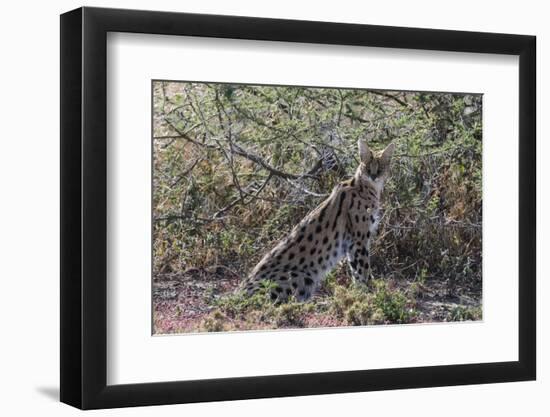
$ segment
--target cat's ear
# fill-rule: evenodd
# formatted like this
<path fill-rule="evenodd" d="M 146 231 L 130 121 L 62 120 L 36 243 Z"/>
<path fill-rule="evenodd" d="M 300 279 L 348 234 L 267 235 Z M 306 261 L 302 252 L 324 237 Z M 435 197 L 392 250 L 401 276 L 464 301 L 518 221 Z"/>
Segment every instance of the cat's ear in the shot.
<path fill-rule="evenodd" d="M 366 141 L 359 138 L 358 143 L 358 148 L 360 159 L 364 164 L 368 164 L 370 161 L 372 157 L 372 153 L 368 147 Z"/>
<path fill-rule="evenodd" d="M 395 144 L 392 142 L 385 148 L 380 157 L 380 161 L 382 166 L 388 166 L 392 156 L 395 148 Z"/>

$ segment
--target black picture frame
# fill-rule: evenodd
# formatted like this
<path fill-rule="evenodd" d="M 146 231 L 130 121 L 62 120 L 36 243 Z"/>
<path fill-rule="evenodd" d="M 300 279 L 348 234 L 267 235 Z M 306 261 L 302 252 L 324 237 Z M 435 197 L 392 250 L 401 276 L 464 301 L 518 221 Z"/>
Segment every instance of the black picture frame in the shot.
<path fill-rule="evenodd" d="M 532 36 L 273 19 L 96 8 L 83 7 L 61 15 L 61 295 L 60 319 L 61 323 L 61 401 L 82 409 L 89 409 L 320 394 L 532 380 L 536 379 L 536 163 L 535 127 L 536 85 L 536 38 Z M 107 241 L 107 144 L 106 140 L 107 110 L 106 38 L 108 32 L 121 32 L 329 44 L 515 55 L 519 57 L 519 316 L 519 361 L 505 362 L 265 376 L 118 385 L 107 385 L 107 303 L 106 245 Z"/>

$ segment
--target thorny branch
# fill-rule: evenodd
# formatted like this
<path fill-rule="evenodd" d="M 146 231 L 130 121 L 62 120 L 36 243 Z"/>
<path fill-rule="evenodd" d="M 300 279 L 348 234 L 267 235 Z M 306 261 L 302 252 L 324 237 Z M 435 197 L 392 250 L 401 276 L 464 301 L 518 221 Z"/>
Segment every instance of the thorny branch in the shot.
<path fill-rule="evenodd" d="M 171 212 L 168 197 L 160 202 L 162 209 L 157 211 L 154 220 L 157 225 L 178 221 L 178 226 L 198 230 L 226 230 L 244 214 L 253 223 L 283 207 L 286 228 L 326 197 L 336 183 L 351 174 L 357 165 L 356 139 L 367 137 L 375 150 L 383 149 L 391 140 L 399 145 L 393 157 L 392 177 L 382 206 L 385 214 L 381 220 L 380 234 L 372 253 L 384 257 L 383 264 L 398 274 L 418 273 L 424 268 L 433 268 L 450 248 L 454 270 L 444 273 L 459 273 L 461 268 L 479 261 L 475 252 L 480 247 L 481 223 L 481 205 L 471 187 L 481 163 L 480 136 L 476 136 L 474 122 L 480 118 L 481 105 L 468 102 L 469 116 L 460 112 L 463 98 L 450 95 L 329 89 L 283 90 L 272 88 L 187 84 L 179 88 L 177 103 L 170 100 L 176 85 L 167 83 L 160 89 L 155 119 L 162 127 L 155 130 L 156 151 L 178 154 L 178 160 L 188 160 L 185 165 L 157 177 L 163 187 L 180 188 L 185 177 L 199 189 L 188 188 L 189 202 Z M 419 251 L 427 248 L 433 251 L 419 259 Z M 247 232 L 257 237 L 258 230 L 252 229 Z M 202 196 L 203 189 L 210 193 L 208 199 Z M 283 233 L 276 225 L 274 231 Z"/>

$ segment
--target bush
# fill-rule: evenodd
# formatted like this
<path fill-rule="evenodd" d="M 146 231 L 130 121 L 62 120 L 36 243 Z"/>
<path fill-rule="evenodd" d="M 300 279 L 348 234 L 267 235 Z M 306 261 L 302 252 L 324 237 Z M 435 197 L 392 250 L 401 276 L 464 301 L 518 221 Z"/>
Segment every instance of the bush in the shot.
<path fill-rule="evenodd" d="M 217 332 L 230 330 L 230 329 L 227 323 L 228 321 L 226 316 L 219 310 L 215 310 L 215 311 L 205 318 L 203 320 L 200 325 L 200 330 L 208 332 Z"/>
<path fill-rule="evenodd" d="M 275 316 L 275 323 L 278 328 L 285 327 L 304 327 L 305 321 L 305 316 L 307 312 L 307 304 L 303 303 L 291 302 L 283 304 L 277 308 Z"/>
<path fill-rule="evenodd" d="M 416 315 L 414 300 L 409 299 L 400 289 L 390 289 L 388 283 L 382 280 L 373 280 L 370 285 L 370 290 L 363 285 L 355 285 L 349 288 L 338 287 L 334 294 L 332 308 L 335 314 L 344 318 L 347 323 L 353 325 L 361 325 L 387 323 L 408 323 L 413 321 Z"/>
<path fill-rule="evenodd" d="M 449 321 L 472 321 L 481 320 L 482 316 L 482 311 L 481 307 L 472 307 L 456 306 L 450 311 L 449 316 Z"/>
<path fill-rule="evenodd" d="M 193 267 L 221 264 L 232 267 L 243 277 L 273 244 L 329 194 L 335 184 L 350 176 L 357 166 L 356 140 L 367 137 L 372 148 L 381 150 L 390 142 L 397 143 L 391 177 L 386 186 L 383 218 L 373 263 L 379 275 L 399 274 L 399 278 L 437 280 L 479 289 L 481 285 L 481 217 L 482 127 L 480 95 L 259 86 L 216 84 L 154 82 L 154 164 L 153 177 L 154 245 L 154 273 L 178 271 Z"/>

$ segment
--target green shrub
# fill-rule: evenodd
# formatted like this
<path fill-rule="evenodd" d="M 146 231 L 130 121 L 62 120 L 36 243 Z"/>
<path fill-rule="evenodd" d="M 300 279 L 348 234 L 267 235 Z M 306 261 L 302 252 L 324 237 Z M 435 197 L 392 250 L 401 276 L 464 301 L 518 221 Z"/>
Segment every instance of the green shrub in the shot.
<path fill-rule="evenodd" d="M 385 280 L 372 280 L 369 286 L 359 285 L 354 285 L 349 288 L 341 287 L 336 288 L 332 301 L 332 311 L 340 317 L 344 318 L 346 322 L 352 325 L 361 325 L 385 323 L 407 323 L 412 322 L 416 314 L 414 307 L 414 301 L 408 298 L 404 292 L 398 289 L 391 289 Z"/>
<path fill-rule="evenodd" d="M 220 310 L 216 310 L 202 320 L 200 324 L 199 329 L 200 330 L 208 332 L 218 332 L 225 331 L 229 330 L 228 322 L 228 318 Z"/>
<path fill-rule="evenodd" d="M 374 290 L 372 303 L 373 303 L 375 310 L 380 310 L 384 317 L 385 321 L 393 323 L 408 323 L 414 316 L 413 302 L 406 297 L 404 293 L 399 290 L 390 290 L 386 282 L 379 280 L 381 281 L 373 281 Z"/>
<path fill-rule="evenodd" d="M 262 281 L 260 287 L 257 292 L 250 296 L 243 291 L 241 291 L 226 295 L 215 301 L 215 305 L 226 314 L 235 317 L 242 315 L 254 310 L 262 311 L 265 313 L 271 312 L 275 307 L 269 298 L 270 291 L 277 285 L 273 282 L 269 281 Z"/>
<path fill-rule="evenodd" d="M 482 311 L 481 307 L 472 307 L 456 306 L 449 312 L 448 319 L 450 321 L 477 321 L 482 319 Z"/>
<path fill-rule="evenodd" d="M 372 307 L 369 303 L 365 302 L 361 302 L 355 301 L 345 312 L 345 319 L 348 324 L 357 326 L 372 324 L 372 316 L 373 314 Z"/>
<path fill-rule="evenodd" d="M 276 308 L 275 317 L 275 324 L 279 327 L 304 327 L 305 321 L 305 316 L 307 313 L 307 303 L 297 303 L 292 301 L 281 305 Z"/>

